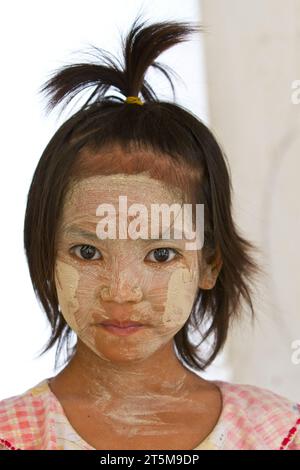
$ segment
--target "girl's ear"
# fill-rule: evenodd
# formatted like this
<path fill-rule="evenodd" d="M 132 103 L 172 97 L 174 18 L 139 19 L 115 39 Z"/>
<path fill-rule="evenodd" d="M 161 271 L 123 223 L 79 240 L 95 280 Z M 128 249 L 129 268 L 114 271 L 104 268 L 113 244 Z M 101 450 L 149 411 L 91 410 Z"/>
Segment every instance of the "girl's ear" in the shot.
<path fill-rule="evenodd" d="M 213 288 L 215 284 L 223 263 L 220 250 L 218 245 L 216 250 L 216 254 L 211 263 L 207 264 L 206 264 L 202 277 L 199 282 L 199 287 L 202 289 L 206 289 L 208 290 Z"/>

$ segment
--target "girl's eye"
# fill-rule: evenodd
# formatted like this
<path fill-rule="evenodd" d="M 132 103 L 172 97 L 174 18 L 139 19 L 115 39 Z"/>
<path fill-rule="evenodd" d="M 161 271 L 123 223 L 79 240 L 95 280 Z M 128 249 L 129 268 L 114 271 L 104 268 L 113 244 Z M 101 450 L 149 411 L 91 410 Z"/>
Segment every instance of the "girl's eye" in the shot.
<path fill-rule="evenodd" d="M 165 261 L 169 261 L 173 260 L 175 256 L 180 256 L 180 255 L 177 251 L 177 250 L 170 248 L 160 248 L 153 250 L 150 252 L 150 256 L 153 252 L 154 260 L 153 258 L 149 260 L 158 263 L 164 263 Z M 171 251 L 172 251 L 174 255 L 173 256 L 171 259 L 168 259 L 170 252 Z"/>
<path fill-rule="evenodd" d="M 93 246 L 87 245 L 78 245 L 72 248 L 72 249 L 76 255 L 77 256 L 82 259 L 88 260 L 92 260 L 99 259 L 101 256 L 100 254 L 98 250 Z M 95 254 L 96 254 L 100 255 L 99 257 L 94 258 Z"/>

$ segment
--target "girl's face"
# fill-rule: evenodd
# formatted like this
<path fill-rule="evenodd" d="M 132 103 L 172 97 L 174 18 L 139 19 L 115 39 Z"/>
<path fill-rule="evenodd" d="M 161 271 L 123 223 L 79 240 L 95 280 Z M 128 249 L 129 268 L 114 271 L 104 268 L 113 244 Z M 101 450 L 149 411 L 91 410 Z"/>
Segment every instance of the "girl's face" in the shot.
<path fill-rule="evenodd" d="M 55 279 L 58 298 L 62 313 L 66 321 L 81 341 L 105 361 L 122 362 L 145 359 L 167 344 L 182 327 L 189 317 L 199 284 L 199 251 L 185 249 L 186 240 L 173 238 L 172 228 L 170 239 L 152 240 L 150 232 L 149 239 L 121 239 L 118 235 L 118 218 L 125 215 L 119 208 L 119 196 L 127 196 L 127 208 L 137 202 L 147 208 L 147 222 L 151 223 L 151 204 L 182 204 L 182 194 L 175 188 L 171 190 L 162 182 L 141 173 L 137 175 L 117 174 L 106 176 L 95 176 L 87 178 L 77 183 L 69 193 L 63 211 L 57 239 L 57 254 L 55 268 Z M 105 203 L 111 204 L 115 207 L 117 235 L 115 239 L 100 239 L 96 231 L 97 225 L 101 219 L 96 213 L 97 207 Z M 106 320 L 125 321 L 136 321 L 146 325 L 128 336 L 117 336 L 98 324 Z M 129 225 L 135 217 L 126 212 L 125 220 Z M 160 224 L 163 233 L 167 227 Z"/>

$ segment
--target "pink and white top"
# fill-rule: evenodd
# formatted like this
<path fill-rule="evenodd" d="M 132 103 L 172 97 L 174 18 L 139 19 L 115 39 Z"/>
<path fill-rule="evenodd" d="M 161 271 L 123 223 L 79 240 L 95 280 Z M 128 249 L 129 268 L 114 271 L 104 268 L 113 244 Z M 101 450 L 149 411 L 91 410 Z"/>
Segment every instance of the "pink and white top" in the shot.
<path fill-rule="evenodd" d="M 221 390 L 223 402 L 222 412 L 216 425 L 212 431 L 194 450 L 278 450 L 282 449 L 293 450 L 300 450 L 300 405 L 292 402 L 285 398 L 265 389 L 250 385 L 235 384 L 222 381 L 213 381 Z M 21 394 L 0 401 L 0 448 L 14 450 L 96 450 L 91 445 L 84 441 L 69 422 L 60 403 L 48 385 L 48 378 Z"/>

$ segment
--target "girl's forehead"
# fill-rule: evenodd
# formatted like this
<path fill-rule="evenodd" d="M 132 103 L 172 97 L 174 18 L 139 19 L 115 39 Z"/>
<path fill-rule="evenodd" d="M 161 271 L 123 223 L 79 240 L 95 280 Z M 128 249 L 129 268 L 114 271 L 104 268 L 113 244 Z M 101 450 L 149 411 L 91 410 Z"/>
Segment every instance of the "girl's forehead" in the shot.
<path fill-rule="evenodd" d="M 182 219 L 183 195 L 180 189 L 169 185 L 144 173 L 130 175 L 122 173 L 117 174 L 92 176 L 76 182 L 66 200 L 62 215 L 62 226 L 64 230 L 74 223 L 83 224 L 81 229 L 93 226 L 93 231 L 103 217 L 108 224 L 114 221 L 118 224 L 120 215 L 122 219 L 121 223 L 124 223 L 124 216 L 129 224 L 137 217 L 139 222 L 146 226 L 149 234 L 150 229 L 157 237 L 166 232 L 166 236 L 172 238 L 171 233 L 177 238 L 182 238 Z M 185 228 L 186 233 L 190 230 L 190 226 Z M 185 216 L 185 221 L 189 218 Z"/>
<path fill-rule="evenodd" d="M 181 203 L 183 198 L 183 194 L 181 189 L 167 184 L 163 181 L 150 177 L 146 172 L 130 175 L 122 173 L 107 175 L 99 175 L 89 177 L 74 183 L 66 199 L 66 203 L 70 202 L 69 206 L 88 206 L 105 202 L 115 202 L 121 196 L 125 196 L 131 203 L 136 202 L 145 204 L 154 203 L 167 203 L 165 204 Z"/>

